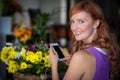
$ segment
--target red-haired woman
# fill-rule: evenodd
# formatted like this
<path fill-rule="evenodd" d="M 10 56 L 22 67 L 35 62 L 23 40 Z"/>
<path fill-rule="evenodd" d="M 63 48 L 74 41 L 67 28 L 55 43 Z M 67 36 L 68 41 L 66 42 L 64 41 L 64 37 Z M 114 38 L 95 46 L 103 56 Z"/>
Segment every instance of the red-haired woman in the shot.
<path fill-rule="evenodd" d="M 120 62 L 119 58 L 120 54 L 120 48 L 118 44 L 114 35 L 109 32 L 109 29 L 104 17 L 103 13 L 98 5 L 93 2 L 89 1 L 83 1 L 81 2 L 76 4 L 70 11 L 70 22 L 71 30 L 73 34 L 72 52 L 68 69 L 64 77 L 64 80 L 119 80 L 117 79 L 118 75 Z M 57 69 L 58 61 L 58 56 L 56 52 L 53 52 L 52 47 L 50 49 L 50 55 L 49 60 L 51 64 L 52 72 L 52 79 L 55 80 L 59 80 Z"/>

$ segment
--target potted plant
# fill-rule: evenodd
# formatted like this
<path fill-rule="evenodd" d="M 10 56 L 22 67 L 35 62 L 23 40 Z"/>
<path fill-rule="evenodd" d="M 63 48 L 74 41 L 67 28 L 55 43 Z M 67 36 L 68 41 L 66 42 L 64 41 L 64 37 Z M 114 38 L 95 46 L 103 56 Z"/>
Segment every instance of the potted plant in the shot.
<path fill-rule="evenodd" d="M 49 54 L 48 49 L 49 51 L 49 45 L 43 41 L 39 42 L 41 43 L 36 43 L 30 46 L 20 45 L 22 46 L 18 45 L 16 46 L 11 43 L 7 43 L 5 47 L 4 47 L 0 53 L 1 53 L 0 56 L 0 60 L 4 62 L 7 66 L 8 67 L 6 67 L 9 73 L 13 73 L 14 75 L 14 80 L 28 80 L 32 79 L 33 80 L 40 80 L 44 77 L 48 75 L 50 75 L 50 64 L 48 60 L 49 56 Z"/>

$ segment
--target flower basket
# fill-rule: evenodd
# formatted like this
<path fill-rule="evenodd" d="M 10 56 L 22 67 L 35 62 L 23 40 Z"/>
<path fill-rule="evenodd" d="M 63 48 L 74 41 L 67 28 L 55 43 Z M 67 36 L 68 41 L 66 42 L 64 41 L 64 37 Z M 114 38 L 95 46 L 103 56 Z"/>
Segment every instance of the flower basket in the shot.
<path fill-rule="evenodd" d="M 5 63 L 7 67 L 5 68 L 7 69 L 9 73 L 13 73 L 14 77 L 14 80 L 46 80 L 46 73 L 47 74 L 52 74 L 50 73 L 51 71 L 50 64 L 48 60 L 49 56 L 48 49 L 48 45 L 42 41 L 41 42 L 41 43 L 35 45 L 35 44 L 31 46 L 26 48 L 26 45 L 25 47 L 23 46 L 13 46 L 15 45 L 8 43 L 10 44 L 6 43 L 8 44 L 1 50 L 3 51 L 0 51 L 1 55 L 0 53 L 0 60 L 4 62 Z M 52 79 L 47 79 L 50 80 Z M 43 75 L 44 73 L 45 75 Z"/>
<path fill-rule="evenodd" d="M 51 80 L 51 76 L 46 74 L 42 74 L 40 77 L 35 75 L 27 75 L 20 73 L 15 73 L 14 76 L 14 80 Z"/>

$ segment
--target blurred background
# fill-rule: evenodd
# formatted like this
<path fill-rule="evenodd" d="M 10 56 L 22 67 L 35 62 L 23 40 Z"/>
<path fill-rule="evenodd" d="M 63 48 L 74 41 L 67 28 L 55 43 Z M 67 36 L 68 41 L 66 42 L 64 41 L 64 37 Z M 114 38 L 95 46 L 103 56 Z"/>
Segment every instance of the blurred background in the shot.
<path fill-rule="evenodd" d="M 19 42 L 18 38 L 25 44 L 33 44 L 38 41 L 43 40 L 48 43 L 55 42 L 59 43 L 61 47 L 65 47 L 69 52 L 71 47 L 70 43 L 71 39 L 70 40 L 71 33 L 69 29 L 69 25 L 68 24 L 69 20 L 68 16 L 70 8 L 76 3 L 83 0 L 0 0 L 0 51 L 5 46 L 6 42 L 10 42 L 16 44 L 20 43 Z M 120 0 L 92 0 L 94 1 L 101 7 L 104 13 L 105 18 L 108 23 L 110 27 L 110 31 L 116 34 L 119 41 L 120 41 L 120 33 L 119 29 L 120 25 Z M 12 80 L 12 75 L 7 72 L 5 68 L 6 66 L 5 64 L 0 61 L 0 80 Z M 19 33 L 20 35 L 22 31 L 25 31 L 18 28 L 22 28 L 26 30 L 24 34 L 26 35 L 24 36 L 25 35 L 19 36 L 18 35 Z"/>

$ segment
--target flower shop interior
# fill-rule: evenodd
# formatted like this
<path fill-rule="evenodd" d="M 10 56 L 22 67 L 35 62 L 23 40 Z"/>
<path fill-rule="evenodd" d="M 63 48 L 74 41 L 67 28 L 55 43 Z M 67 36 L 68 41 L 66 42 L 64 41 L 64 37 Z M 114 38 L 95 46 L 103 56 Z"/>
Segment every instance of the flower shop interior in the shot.
<path fill-rule="evenodd" d="M 37 55 L 39 54 L 40 56 L 40 52 L 36 52 L 39 50 L 44 51 L 46 54 L 48 50 L 49 49 L 45 48 L 50 46 L 45 44 L 53 43 L 57 43 L 67 51 L 70 52 L 71 48 L 71 33 L 69 25 L 69 11 L 72 6 L 76 3 L 84 0 L 0 0 L 0 80 L 28 80 L 26 79 L 15 79 L 14 77 L 14 73 L 18 71 L 14 70 L 13 71 L 14 67 L 10 68 L 10 66 L 8 69 L 8 62 L 4 62 L 8 60 L 5 59 L 3 58 L 5 57 L 6 58 L 8 59 L 8 53 L 12 51 L 13 51 L 14 54 L 11 54 L 11 56 L 17 53 L 17 52 L 14 51 L 16 50 L 20 52 L 19 53 L 26 51 L 24 50 L 30 48 L 28 49 L 33 50 L 36 46 L 39 48 L 34 51 L 36 54 Z M 100 5 L 105 15 L 104 15 L 106 19 L 109 24 L 111 29 L 110 30 L 116 34 L 118 38 L 119 42 L 120 42 L 120 33 L 119 29 L 120 25 L 120 0 L 92 0 L 94 1 Z M 60 71 L 60 76 L 61 80 L 62 80 L 65 71 L 67 66 L 61 62 L 60 61 L 59 73 Z M 46 74 L 50 73 L 50 72 L 49 68 L 41 67 L 42 70 L 47 69 L 45 73 L 44 72 L 40 72 L 40 68 L 38 71 L 37 68 L 35 68 L 37 71 L 35 75 L 37 74 L 39 75 L 43 73 Z M 30 72 L 27 68 L 26 72 L 28 71 L 28 74 L 33 71 L 31 69 Z M 3 55 L 4 57 L 3 57 L 2 58 L 2 53 L 5 53 L 5 51 L 7 56 Z M 8 46 L 12 46 L 12 47 L 9 52 L 8 47 L 9 48 Z M 46 61 L 47 57 L 45 57 L 42 62 L 45 61 Z M 23 61 L 24 60 L 21 61 L 20 59 L 16 61 L 20 62 L 19 63 Z M 22 68 L 26 67 L 24 63 Z M 20 56 L 17 55 L 15 59 L 16 59 Z M 47 80 L 51 80 L 51 77 L 47 79 Z M 21 69 L 20 73 L 21 72 L 25 73 Z M 7 49 L 6 50 L 2 51 L 3 49 Z M 39 79 L 34 79 L 37 80 L 41 80 Z M 40 66 L 43 64 L 39 64 Z M 49 66 L 47 63 L 47 67 Z"/>

